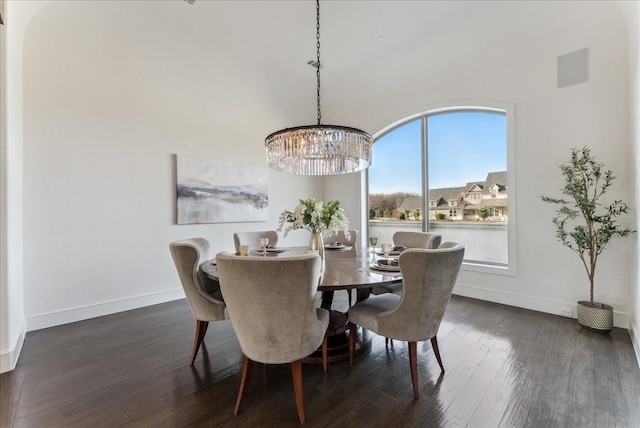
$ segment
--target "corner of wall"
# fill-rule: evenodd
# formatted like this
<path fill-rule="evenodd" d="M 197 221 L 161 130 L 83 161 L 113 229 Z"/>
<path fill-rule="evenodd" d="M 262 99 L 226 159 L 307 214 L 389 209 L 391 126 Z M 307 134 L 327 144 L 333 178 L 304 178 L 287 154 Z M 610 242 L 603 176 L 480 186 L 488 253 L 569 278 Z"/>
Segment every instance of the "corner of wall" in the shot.
<path fill-rule="evenodd" d="M 18 336 L 15 344 L 13 344 L 12 348 L 8 350 L 3 350 L 0 354 L 0 373 L 4 373 L 13 370 L 16 366 L 23 346 L 26 333 L 26 319 Z"/>
<path fill-rule="evenodd" d="M 631 147 L 632 194 L 634 198 L 631 202 L 631 206 L 635 206 L 635 229 L 640 225 L 640 210 L 638 206 L 640 202 L 640 79 L 637 74 L 640 69 L 640 1 L 615 1 L 621 11 L 627 26 L 628 37 L 630 89 L 630 134 L 632 142 Z M 640 367 L 640 333 L 638 329 L 640 322 L 640 262 L 638 257 L 640 253 L 640 238 L 636 233 L 632 267 L 631 306 L 629 320 L 629 331 L 637 360 Z"/>

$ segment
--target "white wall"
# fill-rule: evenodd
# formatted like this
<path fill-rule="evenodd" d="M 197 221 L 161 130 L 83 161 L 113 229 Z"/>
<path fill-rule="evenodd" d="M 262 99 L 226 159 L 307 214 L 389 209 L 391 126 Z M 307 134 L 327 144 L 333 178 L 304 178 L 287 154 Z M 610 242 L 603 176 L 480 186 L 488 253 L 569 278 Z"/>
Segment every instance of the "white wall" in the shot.
<path fill-rule="evenodd" d="M 359 111 L 367 111 L 366 129 L 375 132 L 400 119 L 426 110 L 429 105 L 458 99 L 493 100 L 514 103 L 516 112 L 517 249 L 517 277 L 463 271 L 455 293 L 575 317 L 575 301 L 588 298 L 588 280 L 579 259 L 556 241 L 552 222 L 553 209 L 539 200 L 541 194 L 557 195 L 564 184 L 557 165 L 567 161 L 571 147 L 589 146 L 599 159 L 615 172 L 618 179 L 608 198 L 623 199 L 636 208 L 633 192 L 634 166 L 630 164 L 629 77 L 627 34 L 622 14 L 615 4 L 603 2 L 538 2 L 498 3 L 463 2 L 455 4 L 447 3 L 437 26 L 437 39 L 413 39 L 410 51 L 385 52 L 385 57 L 365 72 L 351 68 L 357 79 L 358 105 L 343 113 L 357 116 Z M 630 298 L 631 266 L 636 263 L 632 253 L 638 237 L 612 243 L 599 262 L 595 295 L 598 300 L 612 304 L 615 311 L 615 325 L 627 328 L 632 307 Z M 558 56 L 587 47 L 590 52 L 589 82 L 558 90 L 556 83 L 556 61 Z M 430 14 L 419 12 L 422 4 L 405 4 L 408 22 L 419 21 Z M 397 11 L 389 10 L 379 14 L 394 19 Z M 629 215 L 623 222 L 634 227 L 634 217 Z M 335 188 L 330 196 L 340 198 L 340 192 Z"/>
<path fill-rule="evenodd" d="M 640 68 L 640 2 L 630 2 L 622 1 L 617 2 L 623 11 L 628 31 L 629 70 L 630 80 L 630 114 L 631 126 L 630 139 L 632 143 L 632 147 L 630 159 L 633 179 L 632 188 L 635 209 L 633 213 L 635 217 L 635 224 L 636 230 L 640 224 L 640 208 L 638 204 L 640 200 Z M 635 243 L 632 253 L 630 292 L 630 332 L 638 360 L 640 365 L 640 240 L 636 237 Z"/>
<path fill-rule="evenodd" d="M 177 28 L 148 10 L 147 2 L 127 4 L 108 2 L 51 2 L 32 21 L 24 44 L 25 114 L 25 159 L 24 174 L 25 196 L 25 265 L 38 267 L 25 270 L 25 306 L 29 330 L 184 296 L 168 251 L 169 241 L 199 235 L 210 239 L 213 253 L 233 248 L 232 232 L 275 228 L 280 209 L 294 206 L 299 197 L 319 195 L 322 181 L 270 172 L 270 218 L 267 223 L 217 224 L 190 226 L 174 225 L 174 179 L 173 154 L 178 153 L 264 165 L 263 139 L 276 123 L 269 113 L 269 100 L 261 98 L 260 91 L 241 67 L 237 71 L 226 53 L 203 43 L 185 28 Z M 193 12 L 182 3 L 166 4 L 162 2 L 154 4 L 168 13 Z M 307 243 L 309 237 L 300 232 L 291 234 L 288 243 Z"/>
<path fill-rule="evenodd" d="M 22 49 L 24 60 L 24 312 L 29 330 L 181 297 L 178 280 L 166 246 L 170 241 L 195 235 L 209 238 L 214 252 L 232 247 L 232 231 L 274 228 L 281 209 L 294 207 L 298 198 L 310 196 L 342 200 L 354 227 L 365 230 L 356 220 L 365 217 L 358 195 L 362 189 L 361 174 L 321 179 L 270 174 L 270 221 L 261 223 L 178 226 L 173 224 L 174 192 L 172 154 L 181 153 L 264 165 L 263 137 L 278 128 L 315 122 L 315 77 L 304 63 L 313 56 L 313 26 L 306 23 L 308 2 L 198 2 L 192 7 L 184 2 L 49 2 L 30 22 Z M 373 133 L 402 118 L 424 110 L 428 105 L 460 99 L 495 100 L 516 105 L 516 153 L 518 236 L 518 277 L 509 277 L 465 272 L 457 292 L 552 312 L 563 311 L 588 295 L 586 280 L 576 257 L 555 241 L 550 209 L 537 199 L 541 193 L 558 193 L 562 182 L 556 166 L 566 160 L 570 147 L 587 145 L 620 177 L 610 197 L 632 200 L 634 166 L 630 162 L 628 46 L 623 18 L 617 6 L 604 2 L 328 2 L 323 5 L 323 122 L 356 126 Z M 631 256 L 637 238 L 613 244 L 600 265 L 596 297 L 615 306 L 617 324 L 625 324 L 633 309 L 630 302 Z M 565 89 L 556 89 L 556 57 L 586 47 L 590 48 L 590 81 Z M 306 244 L 308 235 L 301 231 L 292 233 L 283 244 Z"/>
<path fill-rule="evenodd" d="M 11 370 L 16 366 L 26 332 L 23 275 L 24 270 L 23 247 L 23 140 L 22 55 L 22 44 L 26 28 L 30 20 L 44 3 L 37 1 L 23 3 L 5 2 L 5 25 L 0 26 L 0 226 L 0 372 Z"/>

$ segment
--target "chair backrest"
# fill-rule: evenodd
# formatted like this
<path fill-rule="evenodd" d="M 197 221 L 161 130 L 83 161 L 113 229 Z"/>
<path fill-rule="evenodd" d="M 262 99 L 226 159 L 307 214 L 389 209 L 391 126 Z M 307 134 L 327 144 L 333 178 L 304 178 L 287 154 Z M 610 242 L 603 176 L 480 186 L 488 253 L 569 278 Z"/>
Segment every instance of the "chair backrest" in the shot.
<path fill-rule="evenodd" d="M 260 242 L 260 238 L 265 237 L 269 238 L 269 246 L 273 247 L 277 246 L 278 239 L 278 235 L 276 231 L 268 230 L 270 231 L 260 231 L 242 232 L 238 232 L 233 234 L 236 253 L 238 255 L 240 245 L 249 245 L 251 250 L 256 250 L 261 249 Z"/>
<path fill-rule="evenodd" d="M 347 239 L 343 230 L 338 231 L 334 234 L 328 235 L 324 238 L 325 244 L 328 244 L 332 242 L 340 242 L 347 246 L 356 246 L 358 235 L 358 231 L 354 229 L 349 230 L 350 235 L 350 239 Z"/>
<path fill-rule="evenodd" d="M 320 259 L 318 254 L 308 254 L 297 256 L 262 257 L 258 256 L 237 256 L 224 252 L 216 255 L 216 259 L 221 288 L 233 327 L 244 355 L 254 361 L 270 364 L 281 364 L 293 362 L 309 355 L 315 351 L 322 342 L 325 332 L 316 313 L 316 294 L 320 277 Z"/>
<path fill-rule="evenodd" d="M 378 320 L 379 333 L 386 336 L 409 341 L 421 341 L 430 339 L 436 335 L 454 286 L 463 260 L 465 248 L 461 244 L 450 242 L 445 242 L 437 249 L 408 249 L 402 252 L 399 258 L 399 262 L 403 278 L 403 290 L 399 304 L 392 310 L 381 314 Z"/>
<path fill-rule="evenodd" d="M 226 318 L 225 304 L 221 301 L 213 297 L 206 292 L 201 276 L 200 265 L 208 258 L 210 249 L 209 242 L 204 238 L 191 238 L 170 243 L 169 247 L 182 285 L 187 299 L 195 318 L 202 321 L 221 320 Z"/>
<path fill-rule="evenodd" d="M 440 234 L 425 232 L 401 231 L 394 232 L 393 239 L 394 245 L 401 245 L 407 248 L 435 249 L 439 247 L 442 238 Z"/>

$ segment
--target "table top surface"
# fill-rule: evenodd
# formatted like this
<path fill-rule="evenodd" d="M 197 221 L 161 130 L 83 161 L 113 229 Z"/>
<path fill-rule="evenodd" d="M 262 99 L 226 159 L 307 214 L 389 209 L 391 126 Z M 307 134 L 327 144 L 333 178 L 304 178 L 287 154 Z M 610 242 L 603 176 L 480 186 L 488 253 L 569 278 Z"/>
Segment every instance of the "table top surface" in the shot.
<path fill-rule="evenodd" d="M 347 289 L 368 288 L 373 286 L 397 283 L 402 281 L 401 272 L 376 270 L 370 266 L 377 263 L 378 255 L 374 256 L 368 248 L 345 247 L 338 249 L 325 248 L 325 268 L 320 281 L 319 291 L 327 291 Z M 268 257 L 285 257 L 308 253 L 308 247 L 284 247 L 284 252 L 268 254 Z M 217 279 L 217 271 L 214 258 L 203 263 L 202 270 L 209 277 Z"/>

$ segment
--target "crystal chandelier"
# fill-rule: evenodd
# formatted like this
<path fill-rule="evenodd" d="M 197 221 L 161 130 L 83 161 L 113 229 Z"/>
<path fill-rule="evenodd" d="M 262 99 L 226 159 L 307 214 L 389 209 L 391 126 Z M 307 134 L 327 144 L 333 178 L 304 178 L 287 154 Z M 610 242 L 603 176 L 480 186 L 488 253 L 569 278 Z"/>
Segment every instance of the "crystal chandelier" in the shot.
<path fill-rule="evenodd" d="M 371 162 L 372 146 L 373 141 L 371 136 L 363 131 L 352 127 L 329 125 L 322 125 L 321 120 L 320 87 L 320 15 L 319 0 L 316 0 L 316 32 L 317 62 L 310 64 L 316 67 L 317 87 L 317 125 L 308 125 L 284 129 L 270 134 L 265 140 L 267 165 L 276 170 L 287 173 L 302 175 L 331 175 L 355 172 L 368 168 Z"/>

